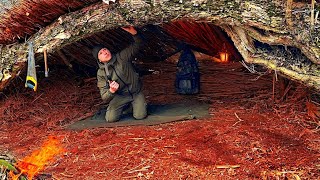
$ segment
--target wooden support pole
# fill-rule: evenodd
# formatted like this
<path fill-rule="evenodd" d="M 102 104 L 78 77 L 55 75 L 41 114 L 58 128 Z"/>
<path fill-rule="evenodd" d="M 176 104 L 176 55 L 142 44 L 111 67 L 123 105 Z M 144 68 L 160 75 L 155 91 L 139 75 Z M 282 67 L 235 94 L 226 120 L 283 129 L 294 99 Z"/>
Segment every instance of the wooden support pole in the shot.
<path fill-rule="evenodd" d="M 284 101 L 289 91 L 292 87 L 292 81 L 288 81 L 290 82 L 288 84 L 284 84 L 285 86 L 285 88 L 283 92 L 284 93 L 280 92 L 282 93 L 282 97 L 281 97 L 280 101 Z M 285 80 L 282 82 L 285 83 Z"/>
<path fill-rule="evenodd" d="M 273 80 L 272 93 L 272 100 L 275 101 L 275 73 L 273 76 Z"/>
<path fill-rule="evenodd" d="M 314 13 L 315 4 L 315 0 L 312 0 L 311 3 L 311 28 L 314 29 L 315 22 Z"/>
<path fill-rule="evenodd" d="M 57 52 L 58 54 L 61 58 L 65 65 L 66 64 L 70 70 L 71 68 L 72 70 L 72 64 L 70 63 L 65 55 L 62 50 L 58 50 Z"/>
<path fill-rule="evenodd" d="M 286 12 L 285 17 L 286 23 L 289 27 L 290 28 L 294 27 L 293 26 L 292 17 L 292 6 L 293 0 L 287 0 Z"/>

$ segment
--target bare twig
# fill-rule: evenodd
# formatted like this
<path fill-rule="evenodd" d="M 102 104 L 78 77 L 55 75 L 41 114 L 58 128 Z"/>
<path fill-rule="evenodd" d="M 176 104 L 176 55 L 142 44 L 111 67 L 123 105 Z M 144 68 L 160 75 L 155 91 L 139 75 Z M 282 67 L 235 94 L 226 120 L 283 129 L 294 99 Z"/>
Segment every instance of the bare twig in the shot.
<path fill-rule="evenodd" d="M 234 113 L 237 118 L 239 121 L 238 121 L 231 126 L 234 126 L 239 123 L 243 121 L 245 121 L 240 118 L 239 117 L 237 114 L 238 113 Z"/>
<path fill-rule="evenodd" d="M 41 93 L 38 97 L 33 100 L 32 103 L 33 103 L 43 95 L 45 93 Z"/>
<path fill-rule="evenodd" d="M 318 22 L 318 18 L 319 14 L 320 11 L 317 11 L 315 17 L 315 24 L 319 23 Z"/>
<path fill-rule="evenodd" d="M 142 168 L 130 171 L 127 172 L 129 173 L 133 173 L 137 172 L 148 171 L 148 170 L 151 166 L 149 164 L 148 166 L 142 167 Z"/>
<path fill-rule="evenodd" d="M 216 168 L 219 169 L 225 169 L 234 168 L 238 168 L 241 166 L 239 165 L 216 165 Z"/>

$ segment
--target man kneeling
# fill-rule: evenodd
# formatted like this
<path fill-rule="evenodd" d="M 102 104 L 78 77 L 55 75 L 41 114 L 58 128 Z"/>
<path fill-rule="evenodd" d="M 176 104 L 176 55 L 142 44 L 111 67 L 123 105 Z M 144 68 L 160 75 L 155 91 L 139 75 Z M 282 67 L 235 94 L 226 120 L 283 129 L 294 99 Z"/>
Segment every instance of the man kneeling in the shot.
<path fill-rule="evenodd" d="M 100 91 L 101 97 L 104 102 L 108 103 L 108 105 L 106 113 L 105 118 L 107 122 L 114 122 L 119 120 L 125 108 L 131 105 L 133 110 L 133 117 L 136 119 L 144 119 L 147 115 L 146 101 L 142 91 L 142 84 L 140 79 L 138 73 L 136 73 L 131 61 L 132 61 L 133 57 L 139 50 L 142 40 L 138 33 L 134 27 L 130 26 L 131 27 L 123 27 L 122 29 L 128 32 L 132 35 L 135 42 L 115 55 L 110 52 L 107 48 L 101 45 L 98 45 L 93 48 L 92 53 L 94 57 L 98 62 L 99 68 L 97 72 L 97 85 Z"/>

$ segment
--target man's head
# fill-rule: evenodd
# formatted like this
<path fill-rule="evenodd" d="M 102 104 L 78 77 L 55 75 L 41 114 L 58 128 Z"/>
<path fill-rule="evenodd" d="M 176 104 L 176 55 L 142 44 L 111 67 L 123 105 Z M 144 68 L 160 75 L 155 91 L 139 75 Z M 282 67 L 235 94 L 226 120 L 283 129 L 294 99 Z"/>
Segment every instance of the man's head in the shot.
<path fill-rule="evenodd" d="M 95 59 L 102 63 L 107 62 L 111 59 L 112 56 L 110 51 L 105 47 L 102 45 L 98 45 L 93 48 L 92 53 Z"/>

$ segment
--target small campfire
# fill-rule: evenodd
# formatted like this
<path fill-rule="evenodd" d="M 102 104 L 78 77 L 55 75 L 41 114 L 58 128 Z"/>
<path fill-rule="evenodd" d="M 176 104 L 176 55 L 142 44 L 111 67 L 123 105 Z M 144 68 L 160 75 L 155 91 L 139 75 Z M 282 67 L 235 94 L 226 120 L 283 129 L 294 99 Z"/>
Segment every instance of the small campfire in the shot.
<path fill-rule="evenodd" d="M 14 158 L 8 155 L 0 156 L 0 165 L 1 169 L 0 176 L 3 178 L 9 177 L 13 180 L 26 179 L 38 179 L 43 176 L 50 177 L 50 175 L 44 174 L 39 174 L 45 167 L 47 165 L 58 155 L 64 152 L 64 150 L 61 145 L 59 138 L 53 136 L 49 136 L 49 137 L 43 144 L 39 150 L 35 150 L 31 155 L 26 157 L 21 160 L 15 161 Z"/>

